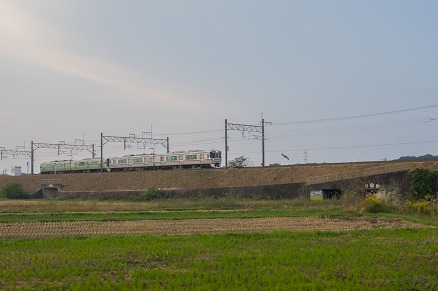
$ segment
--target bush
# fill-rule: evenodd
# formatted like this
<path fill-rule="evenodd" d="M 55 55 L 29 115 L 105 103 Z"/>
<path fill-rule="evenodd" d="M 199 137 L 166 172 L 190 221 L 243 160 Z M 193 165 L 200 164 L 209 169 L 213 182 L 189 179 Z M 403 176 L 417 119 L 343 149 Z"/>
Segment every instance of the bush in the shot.
<path fill-rule="evenodd" d="M 371 195 L 365 199 L 365 206 L 363 210 L 364 211 L 372 213 L 385 212 L 387 212 L 387 209 L 384 204 L 380 200 L 375 197 L 375 195 Z"/>
<path fill-rule="evenodd" d="M 12 183 L 5 185 L 1 190 L 1 196 L 10 199 L 24 199 L 28 198 L 28 196 L 25 192 L 22 185 L 17 183 Z"/>
<path fill-rule="evenodd" d="M 150 187 L 141 194 L 141 199 L 144 200 L 149 201 L 157 199 L 162 198 L 161 192 L 158 188 L 154 187 Z"/>
<path fill-rule="evenodd" d="M 410 172 L 411 182 L 410 194 L 413 200 L 417 201 L 423 199 L 427 196 L 435 196 L 436 192 L 436 175 L 431 171 L 424 169 L 418 168 Z"/>
<path fill-rule="evenodd" d="M 438 202 L 434 201 L 419 201 L 415 202 L 408 200 L 406 200 L 406 205 L 408 212 L 413 213 L 426 215 L 430 216 L 434 216 L 438 215 Z"/>
<path fill-rule="evenodd" d="M 229 167 L 232 168 L 240 168 L 247 167 L 251 165 L 251 162 L 248 160 L 249 159 L 243 156 L 242 156 L 235 158 L 235 159 L 228 162 Z"/>

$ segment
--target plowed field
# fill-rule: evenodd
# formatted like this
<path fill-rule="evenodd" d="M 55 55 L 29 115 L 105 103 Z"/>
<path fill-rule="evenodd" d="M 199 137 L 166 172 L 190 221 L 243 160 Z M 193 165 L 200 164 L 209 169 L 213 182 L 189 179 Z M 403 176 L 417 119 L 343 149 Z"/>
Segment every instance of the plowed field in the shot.
<path fill-rule="evenodd" d="M 391 219 L 379 217 L 341 217 L 331 218 L 309 217 L 282 217 L 278 218 L 230 219 L 198 219 L 176 220 L 149 220 L 127 221 L 106 221 L 56 222 L 10 223 L 0 223 L 0 238 L 39 238 L 55 236 L 84 236 L 136 234 L 147 233 L 157 235 L 180 235 L 257 232 L 270 232 L 276 230 L 301 231 L 337 231 L 405 228 L 423 228 L 428 227 L 421 224 L 409 222 L 401 219 Z"/>

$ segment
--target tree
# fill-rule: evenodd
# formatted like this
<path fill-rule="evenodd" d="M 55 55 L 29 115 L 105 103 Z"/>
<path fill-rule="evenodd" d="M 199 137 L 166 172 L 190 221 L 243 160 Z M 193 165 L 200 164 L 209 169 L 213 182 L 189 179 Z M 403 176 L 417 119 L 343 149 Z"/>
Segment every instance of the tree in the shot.
<path fill-rule="evenodd" d="M 233 160 L 229 161 L 229 163 L 228 164 L 230 168 L 240 168 L 249 166 L 251 162 L 246 157 L 242 156 L 238 157 Z"/>
<path fill-rule="evenodd" d="M 23 199 L 28 198 L 28 196 L 25 192 L 22 185 L 20 184 L 15 183 L 11 183 L 6 185 L 1 189 L 1 196 L 5 197 L 9 199 Z"/>
<path fill-rule="evenodd" d="M 418 200 L 423 199 L 428 195 L 432 196 L 436 196 L 436 175 L 431 171 L 424 169 L 418 168 L 410 172 L 411 184 L 410 193 L 413 199 Z"/>

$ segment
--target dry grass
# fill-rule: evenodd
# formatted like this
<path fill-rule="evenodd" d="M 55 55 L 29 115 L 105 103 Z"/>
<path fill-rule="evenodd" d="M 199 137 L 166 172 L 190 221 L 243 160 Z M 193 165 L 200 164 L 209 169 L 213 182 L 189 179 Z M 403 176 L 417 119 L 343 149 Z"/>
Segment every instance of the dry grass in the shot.
<path fill-rule="evenodd" d="M 39 189 L 43 179 L 60 179 L 65 186 L 63 190 L 68 191 L 102 191 L 125 190 L 144 190 L 152 187 L 163 188 L 205 188 L 276 184 L 301 182 L 305 182 L 307 178 L 352 171 L 357 171 L 395 163 L 387 162 L 367 162 L 361 163 L 320 164 L 314 165 L 298 165 L 279 167 L 249 168 L 226 170 L 222 169 L 206 170 L 180 170 L 129 172 L 120 172 L 81 174 L 37 175 L 16 177 L 0 176 L 0 187 L 10 183 L 21 183 L 27 192 L 31 193 Z M 414 167 L 423 167 L 433 171 L 438 169 L 438 161 L 428 161 L 426 162 L 409 162 Z"/>
<path fill-rule="evenodd" d="M 328 210 L 342 207 L 341 201 L 325 201 L 321 200 L 317 201 L 291 199 L 293 200 L 258 200 L 244 199 L 222 198 L 218 199 L 212 198 L 204 198 L 199 200 L 181 199 L 176 199 L 156 200 L 144 202 L 136 201 L 107 201 L 83 200 L 0 200 L 0 213 L 62 213 L 85 212 L 121 212 L 125 211 L 129 212 L 158 210 L 176 210 L 180 209 L 187 210 L 219 210 L 223 209 L 246 210 L 308 210 L 324 208 Z"/>

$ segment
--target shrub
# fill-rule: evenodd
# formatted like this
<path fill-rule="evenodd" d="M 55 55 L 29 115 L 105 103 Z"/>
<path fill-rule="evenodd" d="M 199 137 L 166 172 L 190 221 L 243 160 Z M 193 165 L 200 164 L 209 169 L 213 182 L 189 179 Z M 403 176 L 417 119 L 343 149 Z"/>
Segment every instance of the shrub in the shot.
<path fill-rule="evenodd" d="M 272 195 L 270 195 L 266 193 L 261 193 L 263 194 L 260 194 L 258 198 L 261 200 L 273 200 L 271 196 Z"/>
<path fill-rule="evenodd" d="M 436 175 L 431 171 L 424 169 L 418 168 L 410 172 L 411 182 L 410 194 L 412 197 L 412 199 L 417 201 L 423 199 L 427 196 L 434 196 L 436 192 Z"/>
<path fill-rule="evenodd" d="M 235 159 L 228 162 L 229 167 L 232 168 L 238 168 L 247 167 L 251 165 L 251 162 L 248 160 L 249 159 L 243 156 L 242 156 L 235 158 Z"/>
<path fill-rule="evenodd" d="M 28 198 L 28 196 L 25 192 L 22 185 L 17 183 L 12 183 L 5 185 L 1 190 L 1 196 L 10 199 L 23 199 Z"/>
<path fill-rule="evenodd" d="M 161 196 L 161 192 L 158 188 L 154 187 L 151 187 L 147 189 L 141 194 L 141 199 L 144 200 L 149 201 L 157 199 L 162 198 Z"/>
<path fill-rule="evenodd" d="M 408 200 L 406 200 L 406 205 L 408 212 L 432 216 L 436 216 L 438 213 L 438 203 L 434 201 L 419 201 L 415 202 Z"/>
<path fill-rule="evenodd" d="M 349 190 L 345 190 L 343 195 L 341 199 L 342 203 L 345 207 L 358 207 L 359 204 L 363 201 L 365 194 L 359 191 Z"/>
<path fill-rule="evenodd" d="M 387 212 L 387 209 L 384 204 L 380 200 L 375 197 L 375 195 L 371 195 L 365 199 L 365 206 L 363 210 L 367 212 L 375 213 L 382 212 Z"/>

